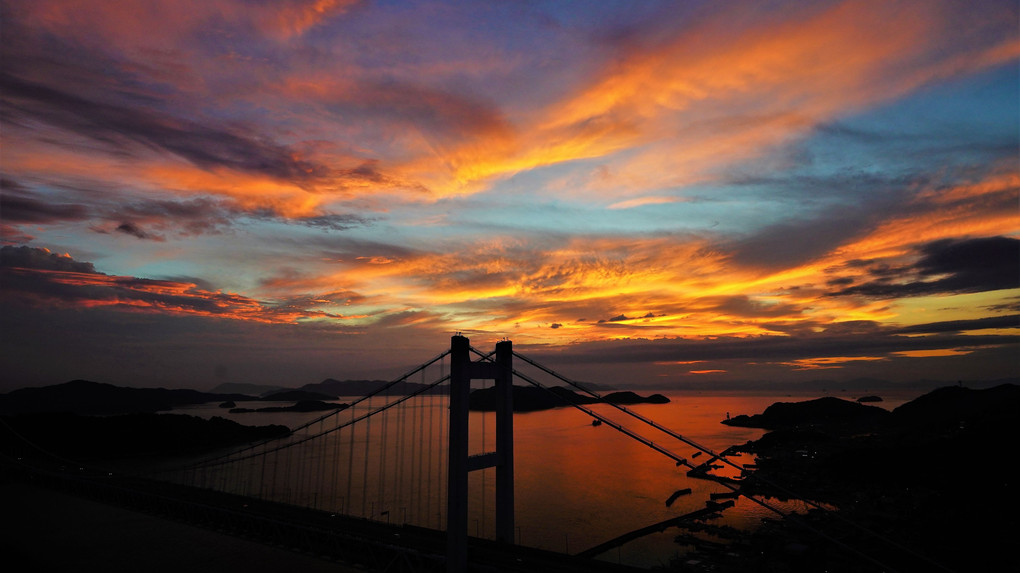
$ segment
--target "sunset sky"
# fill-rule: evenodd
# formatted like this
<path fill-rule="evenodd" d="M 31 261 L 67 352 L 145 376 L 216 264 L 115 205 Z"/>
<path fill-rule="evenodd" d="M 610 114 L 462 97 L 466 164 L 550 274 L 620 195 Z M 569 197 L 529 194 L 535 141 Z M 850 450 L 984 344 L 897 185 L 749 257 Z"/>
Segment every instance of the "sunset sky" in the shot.
<path fill-rule="evenodd" d="M 457 331 L 485 350 L 501 339 L 574 378 L 607 384 L 682 388 L 694 384 L 881 379 L 989 380 L 1020 375 L 1020 20 L 1017 1 L 385 2 L 330 0 L 1 0 L 0 118 L 2 197 L 0 204 L 0 391 L 83 378 L 113 384 L 207 389 L 223 381 L 297 386 L 330 378 L 390 378 L 446 349 Z"/>

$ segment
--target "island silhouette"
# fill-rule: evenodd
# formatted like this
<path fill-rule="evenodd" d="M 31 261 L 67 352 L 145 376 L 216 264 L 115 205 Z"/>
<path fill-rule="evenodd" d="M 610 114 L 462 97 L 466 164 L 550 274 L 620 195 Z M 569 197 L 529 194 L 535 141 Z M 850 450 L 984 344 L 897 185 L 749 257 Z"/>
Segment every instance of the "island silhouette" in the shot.
<path fill-rule="evenodd" d="M 1018 437 L 1016 417 L 1020 409 L 1020 385 L 1005 384 L 982 390 L 953 386 L 936 389 L 890 411 L 858 401 L 828 397 L 798 402 L 778 402 L 758 413 L 739 413 L 719 421 L 725 425 L 768 429 L 761 438 L 731 447 L 728 453 L 745 452 L 756 457 L 739 484 L 738 494 L 766 499 L 786 499 L 795 496 L 826 507 L 788 518 L 767 520 L 752 531 L 742 531 L 701 521 L 684 524 L 676 543 L 688 546 L 684 563 L 698 561 L 711 565 L 713 571 L 862 571 L 860 556 L 840 547 L 867 547 L 869 556 L 900 571 L 927 570 L 1020 570 L 1020 559 L 1010 549 L 1015 532 L 1001 521 L 1020 512 L 1015 490 L 1015 475 L 1006 463 Z M 125 388 L 79 380 L 53 386 L 19 390 L 0 396 L 0 449 L 20 458 L 27 437 L 35 447 L 76 460 L 145 459 L 188 454 L 290 434 L 284 425 L 247 426 L 219 417 L 208 419 L 163 412 L 181 406 L 232 401 L 298 401 L 292 406 L 266 406 L 270 408 L 344 408 L 345 404 L 303 399 L 330 395 L 276 392 L 262 397 L 183 390 Z M 536 388 L 514 387 L 515 411 L 524 412 L 572 403 L 663 403 L 669 400 L 661 395 L 642 396 L 629 392 L 610 393 L 600 399 L 556 387 L 549 392 Z M 482 411 L 491 408 L 493 389 L 478 389 L 470 394 L 471 408 Z M 690 491 L 682 488 L 668 497 L 667 506 Z M 676 564 L 675 571 L 705 570 Z"/>

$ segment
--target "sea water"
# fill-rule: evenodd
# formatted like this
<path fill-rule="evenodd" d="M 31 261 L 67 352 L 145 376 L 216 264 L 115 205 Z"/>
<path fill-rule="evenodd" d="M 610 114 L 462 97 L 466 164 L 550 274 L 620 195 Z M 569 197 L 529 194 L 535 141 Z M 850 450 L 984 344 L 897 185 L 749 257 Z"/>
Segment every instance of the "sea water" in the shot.
<path fill-rule="evenodd" d="M 515 541 L 523 545 L 575 554 L 634 530 L 704 508 L 711 493 L 731 491 L 715 481 L 692 478 L 670 458 L 604 424 L 594 427 L 590 415 L 570 407 L 514 415 L 515 499 Z M 270 465 L 253 460 L 246 472 L 264 474 L 243 493 L 396 523 L 404 522 L 443 529 L 445 509 L 445 396 L 425 396 L 391 411 L 387 422 L 358 423 L 359 432 L 338 432 L 308 448 L 275 455 Z M 761 437 L 763 430 L 722 425 L 727 416 L 759 413 L 774 402 L 796 402 L 819 397 L 824 394 L 669 392 L 669 404 L 641 404 L 626 407 L 677 432 L 705 449 L 716 453 Z M 683 554 L 685 548 L 673 540 L 680 530 L 671 528 L 604 552 L 599 558 L 644 567 L 659 565 Z M 494 534 L 495 476 L 492 468 L 470 473 L 469 535 L 492 538 Z M 280 424 L 294 428 L 321 417 L 323 413 L 231 413 L 212 403 L 173 411 L 203 417 L 221 416 L 248 425 Z M 711 457 L 697 449 L 641 423 L 609 405 L 597 404 L 592 409 L 696 464 Z M 751 529 L 775 512 L 741 497 L 712 524 Z M 471 454 L 494 450 L 495 414 L 470 412 Z M 899 394 L 872 405 L 890 410 L 918 394 Z M 784 511 L 804 511 L 803 503 L 769 500 L 769 504 Z M 674 491 L 690 487 L 693 491 L 666 507 L 666 501 Z M 263 407 L 290 403 L 253 402 L 237 404 L 241 407 Z M 715 475 L 738 476 L 740 471 L 725 465 Z M 276 475 L 302 475 L 301 468 L 315 468 L 289 483 Z M 737 465 L 755 462 L 747 455 L 728 458 Z M 381 449 L 379 445 L 398 441 L 404 445 Z M 390 477 L 380 480 L 375 476 L 381 471 Z M 273 471 L 273 482 L 265 475 Z"/>

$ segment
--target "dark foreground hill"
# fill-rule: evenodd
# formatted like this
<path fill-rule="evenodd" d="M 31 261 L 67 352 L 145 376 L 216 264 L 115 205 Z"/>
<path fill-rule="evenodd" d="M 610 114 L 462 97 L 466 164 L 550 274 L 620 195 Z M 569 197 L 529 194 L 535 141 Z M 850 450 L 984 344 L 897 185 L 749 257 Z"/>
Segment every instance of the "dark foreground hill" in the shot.
<path fill-rule="evenodd" d="M 771 520 L 755 533 L 710 556 L 718 571 L 1020 571 L 1020 556 L 1012 550 L 1016 528 L 1005 524 L 1020 512 L 1020 502 L 1016 496 L 1017 476 L 1007 463 L 1020 437 L 1017 415 L 1020 410 L 1020 386 L 1005 385 L 983 390 L 954 387 L 938 389 L 883 415 L 814 401 L 768 409 L 757 420 L 778 428 L 739 449 L 757 454 L 757 470 L 740 485 L 743 493 L 776 498 L 800 497 L 836 506 L 837 511 L 813 511 L 796 519 Z M 827 419 L 814 415 L 834 406 L 841 415 Z M 854 411 L 861 415 L 856 420 L 848 413 Z"/>
<path fill-rule="evenodd" d="M 96 415 L 104 415 L 167 411 L 177 407 L 213 402 L 250 400 L 254 398 L 241 394 L 215 394 L 186 389 L 142 388 L 121 387 L 108 384 L 82 380 L 75 380 L 66 383 L 50 386 L 19 389 L 0 396 L 0 414 L 55 413 L 70 413 Z"/>
<path fill-rule="evenodd" d="M 80 461 L 177 455 L 203 452 L 229 446 L 289 435 L 290 430 L 282 425 L 246 426 L 217 416 L 208 420 L 187 415 L 146 413 L 111 416 L 87 416 L 65 413 L 53 414 L 27 414 L 0 417 L 0 450 L 16 458 L 52 454 Z"/>
<path fill-rule="evenodd" d="M 807 425 L 862 424 L 871 424 L 883 422 L 890 416 L 890 412 L 881 408 L 833 397 L 825 397 L 818 399 L 795 403 L 779 402 L 772 404 L 762 414 L 746 415 L 739 415 L 723 421 L 726 425 L 767 429 L 773 430 Z"/>

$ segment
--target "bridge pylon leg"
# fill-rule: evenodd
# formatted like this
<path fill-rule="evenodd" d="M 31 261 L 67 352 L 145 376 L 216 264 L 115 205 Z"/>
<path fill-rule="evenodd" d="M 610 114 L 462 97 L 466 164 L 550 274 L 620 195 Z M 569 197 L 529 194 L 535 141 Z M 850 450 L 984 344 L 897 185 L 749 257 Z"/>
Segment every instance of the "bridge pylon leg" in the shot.
<path fill-rule="evenodd" d="M 512 384 L 513 378 L 512 355 L 512 342 L 507 339 L 496 344 L 496 369 L 495 388 L 499 397 L 496 414 L 496 541 L 514 544 L 514 462 L 513 439 L 513 401 Z"/>
<path fill-rule="evenodd" d="M 468 472 L 492 467 L 496 467 L 496 540 L 507 543 L 514 543 L 514 495 L 513 454 L 512 343 L 507 339 L 496 344 L 495 363 L 472 362 L 470 358 L 470 343 L 466 337 L 457 335 L 451 338 L 451 363 L 448 464 L 447 572 L 461 572 L 467 570 Z M 484 453 L 469 459 L 469 404 L 470 384 L 472 379 L 494 379 L 498 401 L 496 412 L 496 452 Z"/>
<path fill-rule="evenodd" d="M 451 338 L 450 398 L 448 449 L 448 497 L 447 520 L 447 573 L 459 573 L 467 570 L 468 471 L 467 467 L 468 449 L 468 404 L 470 389 L 470 347 L 468 338 L 459 335 Z"/>

